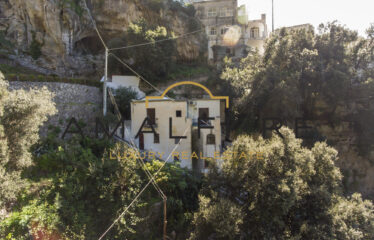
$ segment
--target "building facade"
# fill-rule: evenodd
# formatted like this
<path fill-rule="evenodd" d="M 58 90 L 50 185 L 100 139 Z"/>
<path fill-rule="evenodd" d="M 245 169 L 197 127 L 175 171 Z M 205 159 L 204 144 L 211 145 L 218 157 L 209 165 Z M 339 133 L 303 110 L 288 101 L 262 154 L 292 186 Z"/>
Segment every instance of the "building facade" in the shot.
<path fill-rule="evenodd" d="M 196 10 L 196 17 L 198 17 L 204 25 L 208 39 L 208 60 L 215 62 L 221 60 L 226 56 L 233 58 L 241 58 L 247 55 L 248 51 L 257 49 L 261 54 L 264 50 L 264 44 L 268 34 L 266 19 L 266 15 L 262 14 L 261 19 L 255 20 L 248 20 L 248 16 L 245 5 L 238 7 L 237 0 L 196 0 L 192 3 Z"/>
<path fill-rule="evenodd" d="M 166 161 L 170 154 L 169 161 L 178 160 L 182 166 L 202 172 L 207 168 L 210 161 L 216 159 L 222 153 L 222 130 L 221 126 L 224 121 L 222 110 L 223 103 L 219 100 L 206 99 L 186 100 L 161 99 L 159 100 L 150 100 L 147 108 L 144 100 L 134 100 L 131 104 L 131 138 L 135 140 L 135 143 L 142 151 L 155 153 L 158 158 Z"/>

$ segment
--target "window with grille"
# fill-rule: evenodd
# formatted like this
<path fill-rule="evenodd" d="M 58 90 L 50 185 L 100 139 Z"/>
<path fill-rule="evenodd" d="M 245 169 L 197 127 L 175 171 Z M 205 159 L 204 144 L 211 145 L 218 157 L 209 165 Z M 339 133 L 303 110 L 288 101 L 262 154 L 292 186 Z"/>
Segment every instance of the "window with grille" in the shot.
<path fill-rule="evenodd" d="M 207 137 L 207 145 L 215 145 L 215 135 L 213 134 L 208 134 Z"/>

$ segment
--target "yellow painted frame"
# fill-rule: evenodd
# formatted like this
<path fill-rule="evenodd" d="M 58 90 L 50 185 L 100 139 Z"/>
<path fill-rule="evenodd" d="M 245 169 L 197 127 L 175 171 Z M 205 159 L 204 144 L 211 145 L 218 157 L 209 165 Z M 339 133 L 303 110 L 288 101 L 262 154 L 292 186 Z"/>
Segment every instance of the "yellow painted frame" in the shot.
<path fill-rule="evenodd" d="M 146 106 L 147 108 L 150 100 L 156 100 L 163 99 L 168 92 L 172 89 L 179 86 L 184 85 L 192 85 L 197 86 L 203 89 L 208 93 L 211 98 L 211 99 L 218 100 L 225 100 L 226 104 L 226 108 L 229 108 L 229 97 L 227 96 L 214 96 L 208 88 L 203 85 L 202 84 L 190 81 L 183 81 L 171 85 L 163 92 L 161 96 L 146 96 L 145 100 Z"/>

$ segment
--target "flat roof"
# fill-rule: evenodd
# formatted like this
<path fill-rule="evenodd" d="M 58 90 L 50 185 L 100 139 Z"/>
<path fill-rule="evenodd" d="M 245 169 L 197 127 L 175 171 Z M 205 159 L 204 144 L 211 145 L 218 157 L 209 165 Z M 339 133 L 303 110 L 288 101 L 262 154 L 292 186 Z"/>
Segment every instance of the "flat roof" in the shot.
<path fill-rule="evenodd" d="M 203 99 L 197 99 L 183 100 L 173 99 L 167 98 L 163 98 L 165 99 L 150 99 L 147 101 L 152 102 L 161 102 L 165 101 L 176 102 L 180 102 L 197 101 L 221 101 L 221 99 L 209 99 L 211 98 Z M 130 101 L 136 103 L 141 103 L 145 102 L 145 101 L 144 97 L 143 99 L 135 100 Z"/>

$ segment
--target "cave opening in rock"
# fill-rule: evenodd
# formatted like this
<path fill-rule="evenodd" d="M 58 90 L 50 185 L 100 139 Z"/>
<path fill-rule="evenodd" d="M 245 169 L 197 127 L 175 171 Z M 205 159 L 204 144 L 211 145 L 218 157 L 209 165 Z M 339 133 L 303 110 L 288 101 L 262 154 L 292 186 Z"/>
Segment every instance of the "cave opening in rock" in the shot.
<path fill-rule="evenodd" d="M 91 54 L 95 55 L 99 53 L 104 50 L 104 48 L 101 43 L 100 39 L 96 36 L 90 36 L 83 38 L 75 43 L 74 50 L 75 53 L 87 54 Z"/>

